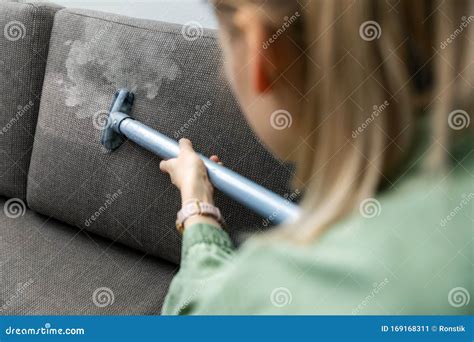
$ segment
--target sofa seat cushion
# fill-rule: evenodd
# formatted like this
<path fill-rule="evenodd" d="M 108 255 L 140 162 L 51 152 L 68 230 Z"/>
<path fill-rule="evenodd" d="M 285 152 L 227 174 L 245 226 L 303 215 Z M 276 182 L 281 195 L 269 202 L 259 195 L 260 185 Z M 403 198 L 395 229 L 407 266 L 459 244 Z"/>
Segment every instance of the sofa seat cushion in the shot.
<path fill-rule="evenodd" d="M 0 198 L 0 315 L 106 315 L 138 315 L 159 314 L 170 282 L 176 270 L 175 266 L 132 249 L 59 222 L 51 218 L 39 215 L 30 210 L 24 210 L 23 203 L 17 200 L 7 202 Z"/>
<path fill-rule="evenodd" d="M 218 154 L 227 166 L 283 195 L 288 192 L 287 187 L 291 171 L 272 157 L 259 142 L 245 121 L 223 75 L 218 42 L 215 31 L 196 28 L 195 35 L 191 35 L 192 29 L 182 26 L 89 11 L 64 9 L 57 13 L 53 30 L 41 105 L 30 171 L 30 177 L 36 180 L 28 186 L 28 203 L 36 211 L 174 262 L 178 262 L 180 255 L 180 237 L 174 228 L 181 198 L 168 176 L 159 171 L 159 158 L 128 141 L 113 153 L 106 153 L 100 143 L 101 123 L 117 89 L 126 87 L 135 91 L 136 99 L 132 116 L 173 138 L 187 137 L 193 141 L 197 150 L 207 155 Z M 218 193 L 216 201 L 226 219 L 234 237 L 240 233 L 265 229 L 266 221 Z"/>
<path fill-rule="evenodd" d="M 60 7 L 52 4 L 7 2 L 3 1 L 0 5 L 0 195 L 25 199 L 26 193 L 29 166 L 35 131 L 49 44 L 51 30 L 55 13 Z"/>

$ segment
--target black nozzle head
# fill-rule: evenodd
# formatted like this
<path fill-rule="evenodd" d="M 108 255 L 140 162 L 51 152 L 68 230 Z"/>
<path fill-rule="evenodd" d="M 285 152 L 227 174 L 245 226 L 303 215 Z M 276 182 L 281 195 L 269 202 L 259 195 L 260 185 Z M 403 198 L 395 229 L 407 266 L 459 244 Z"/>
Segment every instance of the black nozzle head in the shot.
<path fill-rule="evenodd" d="M 101 143 L 108 151 L 112 151 L 118 148 L 125 140 L 119 130 L 121 121 L 130 115 L 133 107 L 134 99 L 134 95 L 130 90 L 122 89 L 116 92 L 108 116 L 105 126 L 102 128 Z"/>

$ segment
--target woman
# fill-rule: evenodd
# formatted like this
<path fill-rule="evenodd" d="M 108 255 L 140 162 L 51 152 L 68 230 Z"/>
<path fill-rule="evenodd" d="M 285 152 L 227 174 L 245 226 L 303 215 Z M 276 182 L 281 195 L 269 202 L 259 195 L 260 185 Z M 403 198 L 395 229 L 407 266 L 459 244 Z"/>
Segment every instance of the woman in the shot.
<path fill-rule="evenodd" d="M 299 220 L 248 240 L 239 250 L 235 250 L 222 224 L 219 214 L 213 207 L 213 190 L 204 167 L 188 140 L 180 140 L 181 151 L 178 159 L 161 162 L 161 168 L 181 191 L 183 206 L 189 209 L 190 203 L 207 203 L 204 215 L 180 215 L 184 233 L 181 269 L 172 283 L 163 310 L 163 314 L 460 314 L 473 313 L 473 275 L 474 159 L 472 126 L 474 74 L 474 3 L 470 0 L 443 1 L 431 0 L 410 1 L 348 0 L 291 1 L 285 0 L 221 0 L 214 3 L 219 21 L 227 75 L 249 123 L 268 148 L 279 158 L 296 164 L 295 187 L 304 190 L 303 214 Z M 292 124 L 285 130 L 273 129 L 274 113 L 283 110 L 291 116 Z"/>

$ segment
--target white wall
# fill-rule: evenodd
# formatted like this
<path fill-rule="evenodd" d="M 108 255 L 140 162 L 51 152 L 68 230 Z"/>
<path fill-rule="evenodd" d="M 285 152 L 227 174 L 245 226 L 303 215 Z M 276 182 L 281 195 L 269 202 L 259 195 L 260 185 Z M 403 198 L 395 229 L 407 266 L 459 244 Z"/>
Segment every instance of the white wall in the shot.
<path fill-rule="evenodd" d="M 205 27 L 212 28 L 216 28 L 217 24 L 211 6 L 204 0 L 84 0 L 80 1 L 74 0 L 49 0 L 66 7 L 77 8 L 86 8 L 101 11 L 125 15 L 133 17 L 163 21 L 182 24 L 185 24 L 191 21 L 197 21 Z"/>

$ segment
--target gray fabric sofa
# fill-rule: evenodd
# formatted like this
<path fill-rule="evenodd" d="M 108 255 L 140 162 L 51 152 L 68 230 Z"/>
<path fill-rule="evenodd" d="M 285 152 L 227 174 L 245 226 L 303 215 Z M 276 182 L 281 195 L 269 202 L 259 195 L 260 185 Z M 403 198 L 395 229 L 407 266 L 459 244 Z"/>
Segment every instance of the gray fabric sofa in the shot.
<path fill-rule="evenodd" d="M 188 35 L 189 27 L 137 19 L 83 10 L 62 9 L 50 3 L 0 1 L 0 112 L 0 315 L 27 314 L 158 314 L 171 279 L 178 269 L 180 254 L 180 237 L 173 227 L 179 204 L 178 192 L 159 170 L 159 158 L 128 142 L 113 153 L 105 152 L 99 142 L 100 124 L 116 90 L 125 87 L 134 90 L 137 99 L 132 116 L 175 138 L 188 137 L 204 155 L 218 154 L 227 166 L 284 196 L 289 191 L 287 187 L 292 171 L 290 167 L 277 161 L 263 148 L 241 115 L 223 74 L 216 33 L 196 26 L 195 35 Z M 216 201 L 222 209 L 236 243 L 249 233 L 267 229 L 266 221 L 218 193 Z"/>

